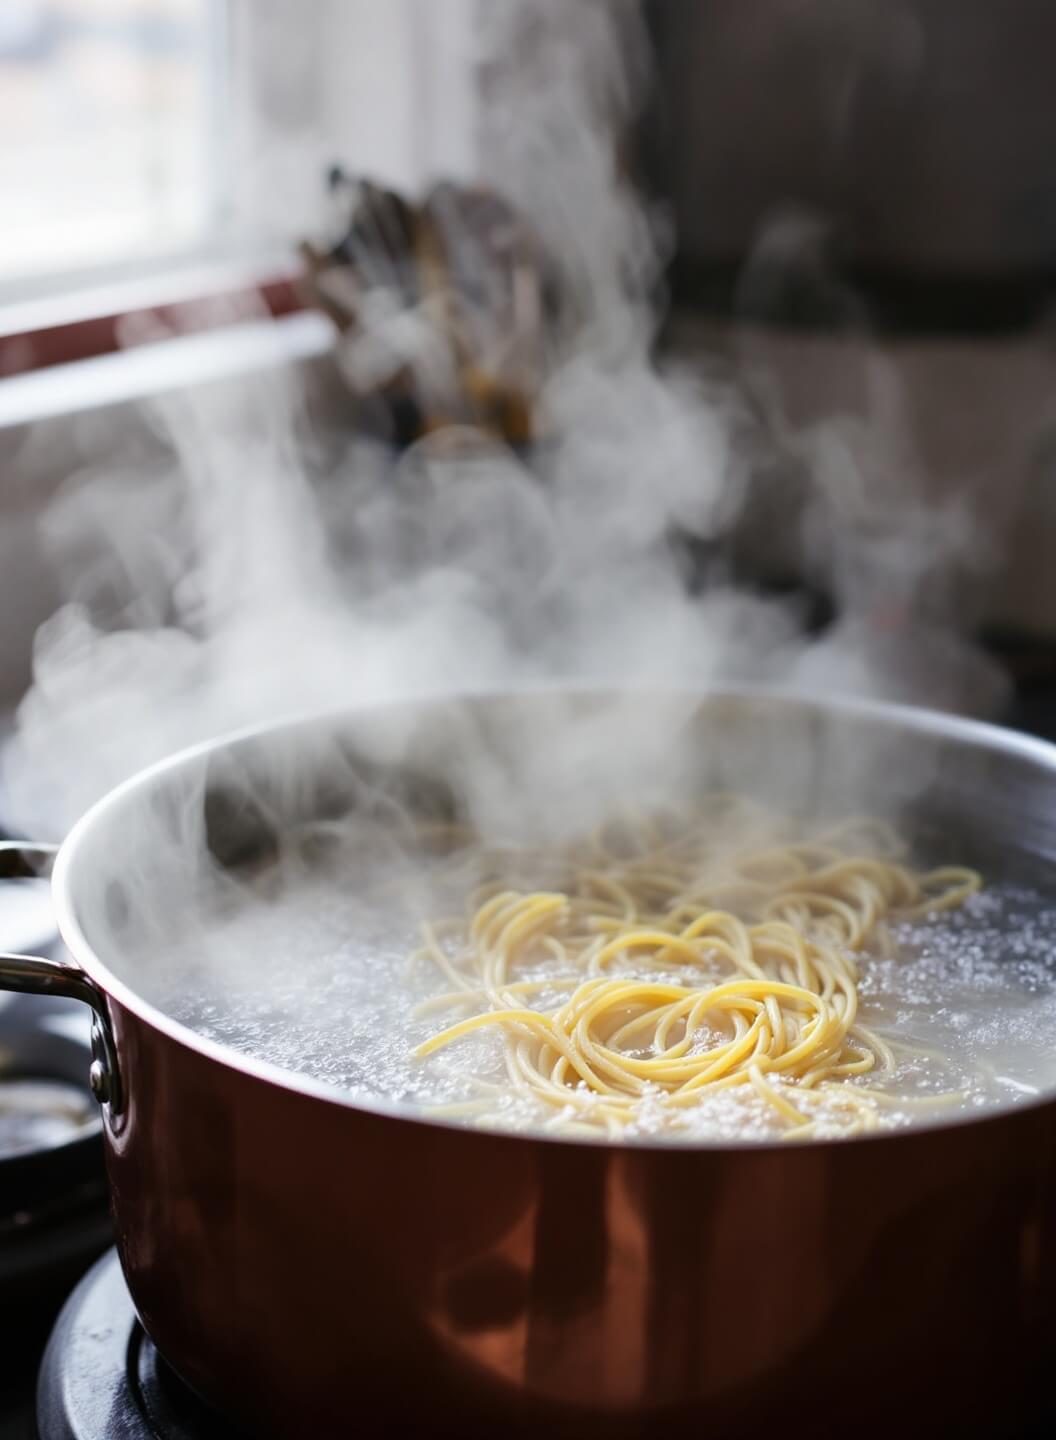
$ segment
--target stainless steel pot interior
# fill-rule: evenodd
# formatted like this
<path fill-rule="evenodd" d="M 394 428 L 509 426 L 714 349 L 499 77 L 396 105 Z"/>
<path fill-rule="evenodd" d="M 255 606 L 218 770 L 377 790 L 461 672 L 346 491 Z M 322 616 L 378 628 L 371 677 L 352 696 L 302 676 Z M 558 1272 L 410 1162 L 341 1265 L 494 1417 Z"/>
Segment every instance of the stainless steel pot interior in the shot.
<path fill-rule="evenodd" d="M 339 1093 L 201 1038 L 148 1003 L 139 990 L 134 960 L 145 944 L 167 938 L 187 906 L 194 906 L 204 863 L 228 868 L 260 863 L 276 852 L 290 827 L 321 816 L 344 817 L 381 799 L 440 816 L 474 809 L 483 775 L 490 794 L 540 799 L 540 778 L 550 764 L 554 796 L 575 788 L 577 774 L 586 771 L 584 794 L 594 801 L 602 788 L 632 804 L 646 777 L 679 787 L 681 797 L 721 789 L 742 790 L 795 813 L 844 815 L 855 810 L 894 818 L 907 827 L 919 847 L 947 861 L 977 865 L 995 879 L 1025 875 L 1044 884 L 1056 850 L 1056 748 L 1025 736 L 937 713 L 863 703 L 831 703 L 766 692 L 687 695 L 534 693 L 386 706 L 263 728 L 177 756 L 115 791 L 84 818 L 63 847 L 54 875 L 62 935 L 90 977 L 122 1005 L 185 1044 L 286 1086 L 339 1099 Z M 400 1113 L 399 1106 L 378 1102 L 379 1111 Z"/>

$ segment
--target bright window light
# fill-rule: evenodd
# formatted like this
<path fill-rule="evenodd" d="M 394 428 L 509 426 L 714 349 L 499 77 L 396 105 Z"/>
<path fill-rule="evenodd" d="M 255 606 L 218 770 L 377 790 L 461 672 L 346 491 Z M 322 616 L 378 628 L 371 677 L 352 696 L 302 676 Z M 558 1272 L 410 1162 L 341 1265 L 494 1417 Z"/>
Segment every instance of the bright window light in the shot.
<path fill-rule="evenodd" d="M 192 250 L 214 222 L 220 188 L 217 149 L 211 142 L 224 87 L 224 0 L 0 0 L 0 282 Z"/>

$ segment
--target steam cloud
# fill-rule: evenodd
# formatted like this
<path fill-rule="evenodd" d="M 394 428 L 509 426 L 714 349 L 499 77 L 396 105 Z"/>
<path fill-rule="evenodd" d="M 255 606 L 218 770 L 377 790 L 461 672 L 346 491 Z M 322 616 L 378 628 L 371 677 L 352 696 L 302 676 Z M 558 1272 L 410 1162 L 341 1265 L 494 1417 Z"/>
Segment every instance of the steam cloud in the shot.
<path fill-rule="evenodd" d="M 635 115 L 649 79 L 639 12 L 628 0 L 511 0 L 485 9 L 482 47 L 484 171 L 534 225 L 564 279 L 561 339 L 548 357 L 539 414 L 544 441 L 529 460 L 464 434 L 426 440 L 398 460 L 374 446 L 346 440 L 336 456 L 314 430 L 296 377 L 280 368 L 249 381 L 211 386 L 159 401 L 150 413 L 170 456 L 162 469 L 76 477 L 46 523 L 70 599 L 37 635 L 34 679 L 4 764 L 9 811 L 39 832 L 42 820 L 59 836 L 90 802 L 128 774 L 181 746 L 242 725 L 299 712 L 411 695 L 492 690 L 545 683 L 704 686 L 741 680 L 960 705 L 993 694 L 993 678 L 951 628 L 952 578 L 979 556 L 976 536 L 956 504 L 925 504 L 900 402 L 880 361 L 858 350 L 865 400 L 858 412 L 798 433 L 776 405 L 687 365 L 659 367 L 652 356 L 660 311 L 656 300 L 669 244 L 663 221 L 633 192 L 620 166 L 615 138 Z M 738 588 L 719 564 L 702 590 L 687 585 L 670 540 L 674 530 L 709 543 L 758 513 L 757 474 L 780 458 L 796 462 L 804 500 L 796 525 L 796 551 L 839 599 L 842 613 L 823 641 L 809 640 L 794 607 Z M 916 621 L 892 638 L 876 627 L 877 599 L 895 595 Z M 610 724 L 601 761 L 615 770 L 628 763 L 628 737 Z"/>

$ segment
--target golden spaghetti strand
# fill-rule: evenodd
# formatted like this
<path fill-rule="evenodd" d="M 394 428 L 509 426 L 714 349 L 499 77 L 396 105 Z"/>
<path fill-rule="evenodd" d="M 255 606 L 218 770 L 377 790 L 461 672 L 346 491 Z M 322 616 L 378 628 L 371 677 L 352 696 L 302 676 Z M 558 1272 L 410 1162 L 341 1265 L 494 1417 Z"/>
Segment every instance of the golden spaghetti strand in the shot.
<path fill-rule="evenodd" d="M 674 1120 L 709 1094 L 747 1086 L 797 1141 L 817 1134 L 824 1103 L 827 1123 L 850 1135 L 875 1128 L 891 1094 L 846 1081 L 893 1071 L 897 1062 L 893 1047 L 858 1021 L 858 951 L 871 942 L 888 953 L 887 924 L 958 906 L 982 884 L 975 870 L 950 866 L 919 874 L 907 867 L 899 837 L 879 822 L 851 819 L 810 840 L 772 840 L 773 819 L 733 797 L 720 797 L 695 829 L 666 838 L 662 823 L 613 821 L 564 859 L 565 880 L 548 888 L 515 888 L 500 882 L 517 861 L 509 851 L 495 857 L 496 879 L 475 888 L 465 916 L 424 925 L 422 950 L 453 988 L 421 1008 L 468 1007 L 475 1013 L 452 1023 L 417 1048 L 423 1058 L 475 1031 L 497 1028 L 503 1037 L 507 1075 L 515 1090 L 533 1095 L 569 1133 L 617 1135 L 638 1117 L 645 1097 L 653 1097 Z M 716 837 L 735 818 L 768 840 L 724 854 Z M 560 1003 L 534 1009 L 532 1000 L 564 992 Z M 542 958 L 557 965 L 554 975 L 537 978 Z M 451 1113 L 473 1114 L 474 1100 L 451 1106 Z"/>

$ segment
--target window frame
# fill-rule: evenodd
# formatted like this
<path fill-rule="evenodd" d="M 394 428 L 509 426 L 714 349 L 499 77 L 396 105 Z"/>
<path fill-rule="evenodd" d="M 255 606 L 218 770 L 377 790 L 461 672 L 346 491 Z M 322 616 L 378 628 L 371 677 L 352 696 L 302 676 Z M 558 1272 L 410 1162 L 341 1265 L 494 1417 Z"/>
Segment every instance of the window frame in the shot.
<path fill-rule="evenodd" d="M 196 318 L 191 300 L 242 301 L 222 308 L 280 318 L 304 309 L 298 289 L 299 263 L 294 251 L 278 248 L 266 236 L 266 226 L 246 222 L 254 207 L 235 207 L 234 197 L 243 179 L 238 167 L 270 143 L 260 118 L 276 100 L 293 128 L 314 129 L 327 142 L 364 126 L 364 99 L 349 96 L 344 57 L 328 37 L 379 39 L 379 0 L 312 0 L 310 11 L 284 0 L 212 0 L 209 51 L 212 134 L 215 138 L 207 226 L 196 243 L 153 255 L 117 258 L 100 265 L 0 282 L 0 379 L 117 351 L 123 325 L 136 316 L 175 320 L 182 333 L 218 324 L 215 315 Z M 407 128 L 404 184 L 422 184 L 439 173 L 464 178 L 472 171 L 475 141 L 473 92 L 457 90 L 465 83 L 464 62 L 445 44 L 444 19 L 430 0 L 385 0 L 385 6 L 420 77 L 399 76 Z M 471 34 L 478 0 L 447 0 L 446 17 L 458 13 L 463 31 Z M 437 153 L 429 144 L 441 130 L 447 137 Z M 339 141 L 331 158 L 341 158 Z"/>
<path fill-rule="evenodd" d="M 209 0 L 204 56 L 208 68 L 206 125 L 215 142 L 210 149 L 204 226 L 188 242 L 148 253 L 137 251 L 66 269 L 19 272 L 0 278 L 0 380 L 40 369 L 108 354 L 120 348 L 121 326 L 139 316 L 195 329 L 186 305 L 214 298 L 228 309 L 251 307 L 277 318 L 303 308 L 295 286 L 296 269 L 292 256 L 252 250 L 239 235 L 226 197 L 231 193 L 236 145 L 251 143 L 249 114 L 232 110 L 249 99 L 247 80 L 235 58 L 232 39 L 238 27 L 252 24 L 252 0 Z"/>

